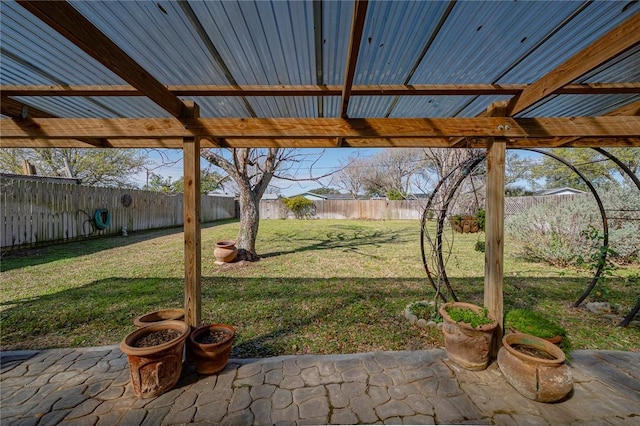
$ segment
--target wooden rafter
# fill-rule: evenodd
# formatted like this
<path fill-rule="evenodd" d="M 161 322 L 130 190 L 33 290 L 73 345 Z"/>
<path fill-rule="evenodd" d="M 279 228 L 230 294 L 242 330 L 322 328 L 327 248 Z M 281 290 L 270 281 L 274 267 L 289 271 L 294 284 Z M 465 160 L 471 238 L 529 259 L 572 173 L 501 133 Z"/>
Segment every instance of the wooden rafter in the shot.
<path fill-rule="evenodd" d="M 568 138 L 534 138 L 520 139 L 508 138 L 507 143 L 507 148 L 549 148 L 556 147 L 559 141 L 563 141 L 562 147 L 574 147 L 578 148 L 595 147 L 640 147 L 640 137 L 589 137 L 585 138 Z M 222 145 L 212 142 L 207 139 L 201 139 L 201 148 L 215 148 L 219 147 L 236 148 L 335 148 L 335 138 L 309 139 L 271 139 L 227 139 Z M 449 148 L 449 139 L 442 138 L 344 138 L 343 147 L 358 148 Z M 81 141 L 72 139 L 26 138 L 2 138 L 0 142 L 0 148 L 89 148 L 93 146 Z M 172 139 L 109 139 L 110 146 L 114 148 L 150 148 L 183 149 L 183 139 L 174 138 Z M 486 138 L 471 138 L 466 146 L 470 148 L 487 148 Z"/>
<path fill-rule="evenodd" d="M 130 57 L 72 6 L 68 2 L 54 1 L 32 1 L 18 0 L 19 4 L 65 37 L 93 58 L 105 66 L 175 117 L 183 117 L 184 103 Z"/>
<path fill-rule="evenodd" d="M 346 62 L 345 77 L 344 84 L 342 88 L 341 117 L 346 118 L 347 116 L 348 106 L 355 74 L 358 56 L 360 48 L 364 27 L 368 2 L 367 0 L 356 0 L 354 6 L 351 28 L 351 32 L 349 42 Z"/>
<path fill-rule="evenodd" d="M 444 84 L 438 85 L 419 84 L 415 85 L 352 85 L 350 96 L 461 96 L 470 95 L 477 96 L 518 95 L 529 86 L 522 84 Z M 256 96 L 269 97 L 334 96 L 342 96 L 342 86 L 336 85 L 246 85 L 242 86 L 220 85 L 166 85 L 167 90 L 176 96 L 197 96 L 252 97 Z M 0 85 L 0 91 L 5 96 L 15 96 L 94 97 L 118 97 L 145 96 L 143 92 L 130 85 L 32 85 L 28 86 Z M 557 90 L 556 94 L 582 94 L 586 95 L 603 94 L 640 94 L 640 82 L 624 82 L 622 83 L 593 83 L 569 84 Z"/>
<path fill-rule="evenodd" d="M 363 138 L 375 139 L 384 138 L 506 137 L 511 138 L 594 137 L 637 137 L 640 133 L 640 117 L 620 116 L 602 117 L 563 117 L 531 118 L 490 117 L 468 118 L 374 118 L 370 119 L 314 118 L 301 119 L 283 118 L 270 119 L 262 118 L 208 118 L 176 120 L 154 118 L 144 119 L 68 118 L 42 118 L 24 122 L 8 119 L 0 120 L 0 137 L 9 139 L 30 138 L 83 138 L 106 137 L 110 139 L 142 138 L 147 139 L 167 139 L 189 137 L 259 139 L 279 138 L 284 139 Z"/>
<path fill-rule="evenodd" d="M 26 104 L 14 99 L 8 97 L 2 96 L 0 100 L 0 110 L 2 114 L 15 119 L 26 120 L 31 120 L 35 118 L 56 118 L 58 117 L 48 112 Z M 77 139 L 75 143 L 79 144 L 79 148 L 94 147 L 105 148 L 111 146 L 108 140 L 103 138 L 91 139 Z M 0 147 L 6 147 L 4 143 L 0 139 Z"/>
<path fill-rule="evenodd" d="M 508 108 L 507 115 L 513 116 L 556 92 L 556 90 L 573 81 L 590 71 L 623 53 L 640 43 L 640 14 L 635 14 L 617 27 L 573 56 L 556 68 L 525 89 L 520 95 L 513 98 Z"/>

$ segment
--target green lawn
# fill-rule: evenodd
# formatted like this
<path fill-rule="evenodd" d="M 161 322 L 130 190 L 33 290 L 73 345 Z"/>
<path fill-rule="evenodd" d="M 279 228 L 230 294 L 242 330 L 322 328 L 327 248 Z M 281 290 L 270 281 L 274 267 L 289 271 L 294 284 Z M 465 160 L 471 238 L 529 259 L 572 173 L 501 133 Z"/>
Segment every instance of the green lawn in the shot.
<path fill-rule="evenodd" d="M 215 241 L 235 238 L 238 222 L 221 222 L 204 226 L 202 234 L 202 315 L 204 321 L 232 323 L 238 332 L 232 357 L 261 357 L 286 354 L 323 353 L 347 353 L 380 350 L 419 349 L 443 345 L 442 338 L 437 330 L 425 331 L 409 324 L 401 314 L 407 303 L 434 297 L 421 263 L 418 221 L 271 220 L 261 222 L 257 248 L 263 258 L 258 262 L 216 266 L 213 255 Z M 117 344 L 131 330 L 133 317 L 158 309 L 183 306 L 183 239 L 181 229 L 170 229 L 53 246 L 3 257 L 1 304 L 2 350 Z M 533 307 L 554 317 L 566 328 L 574 348 L 640 350 L 640 332 L 637 327 L 616 328 L 616 319 L 594 315 L 570 306 L 583 291 L 591 276 L 588 272 L 556 268 L 513 258 L 508 241 L 505 256 L 505 307 Z M 482 304 L 484 254 L 473 250 L 478 235 L 457 235 L 447 272 L 460 300 Z M 621 306 L 625 315 L 638 298 L 640 265 L 618 269 L 609 284 L 608 300 Z"/>

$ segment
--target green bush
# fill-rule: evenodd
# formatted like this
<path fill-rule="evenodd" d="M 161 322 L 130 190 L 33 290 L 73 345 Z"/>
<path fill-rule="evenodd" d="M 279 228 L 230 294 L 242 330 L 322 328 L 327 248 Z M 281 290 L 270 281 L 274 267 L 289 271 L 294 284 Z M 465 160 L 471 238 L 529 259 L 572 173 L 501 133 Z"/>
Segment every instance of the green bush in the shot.
<path fill-rule="evenodd" d="M 282 201 L 287 208 L 293 213 L 296 219 L 302 219 L 309 218 L 313 217 L 315 210 L 315 205 L 312 200 L 310 200 L 302 196 L 297 196 L 289 198 L 283 198 Z"/>
<path fill-rule="evenodd" d="M 601 217 L 593 196 L 586 196 L 558 204 L 540 204 L 508 219 L 505 224 L 506 233 L 515 244 L 522 247 L 518 255 L 534 261 L 541 261 L 560 266 L 584 266 L 580 260 L 592 258 L 594 249 L 586 231 L 591 227 L 596 227 L 602 234 Z M 612 217 L 608 220 L 609 228 L 609 245 L 611 260 L 620 263 L 628 263 L 637 261 L 640 255 L 640 224 L 637 220 L 617 219 L 623 217 L 622 210 L 631 211 L 640 211 L 640 195 L 636 189 L 622 190 L 599 191 L 606 211 Z"/>

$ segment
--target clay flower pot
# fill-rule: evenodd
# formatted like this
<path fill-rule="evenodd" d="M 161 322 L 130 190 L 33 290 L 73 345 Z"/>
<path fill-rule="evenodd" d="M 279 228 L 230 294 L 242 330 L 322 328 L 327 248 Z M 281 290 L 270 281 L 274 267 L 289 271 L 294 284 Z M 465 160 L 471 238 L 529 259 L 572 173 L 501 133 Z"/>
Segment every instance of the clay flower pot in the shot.
<path fill-rule="evenodd" d="M 139 328 L 162 321 L 171 320 L 175 320 L 182 321 L 184 318 L 184 309 L 167 309 L 163 310 L 160 310 L 144 314 L 134 319 L 134 325 Z"/>
<path fill-rule="evenodd" d="M 232 347 L 233 340 L 235 336 L 235 330 L 232 326 L 224 324 L 212 324 L 208 325 L 203 325 L 193 330 L 189 336 L 188 346 L 194 361 L 196 365 L 196 369 L 199 374 L 213 374 L 223 370 L 228 361 Z M 210 333 L 225 335 L 223 339 L 214 343 L 204 343 L 202 338 Z"/>
<path fill-rule="evenodd" d="M 235 245 L 235 241 L 229 240 L 215 242 L 216 246 L 214 250 L 214 255 L 216 259 L 216 264 L 232 262 L 236 258 L 238 251 Z"/>
<path fill-rule="evenodd" d="M 481 312 L 482 308 L 476 305 L 460 302 L 451 302 L 442 305 L 439 311 L 443 319 L 443 324 L 442 329 L 445 341 L 445 349 L 449 358 L 457 364 L 468 370 L 482 370 L 487 367 L 489 360 L 489 353 L 494 331 L 499 323 L 489 313 L 488 317 L 493 321 L 489 324 L 473 327 L 469 324 L 464 322 L 456 322 L 450 317 L 447 311 L 448 307 L 455 307 L 466 308 L 476 312 Z"/>
<path fill-rule="evenodd" d="M 190 328 L 184 321 L 161 321 L 138 329 L 127 335 L 120 344 L 121 351 L 127 355 L 129 364 L 132 386 L 137 397 L 144 398 L 155 397 L 173 388 L 179 380 L 182 368 L 183 351 L 185 342 L 189 334 Z M 138 340 L 152 333 L 168 329 L 177 331 L 179 335 L 170 341 L 153 346 L 141 347 L 135 345 Z"/>
<path fill-rule="evenodd" d="M 508 383 L 516 389 L 519 393 L 528 398 L 540 402 L 554 402 L 565 398 L 573 388 L 573 381 L 571 373 L 565 362 L 565 355 L 561 349 L 544 339 L 526 334 L 516 333 L 504 335 L 503 342 L 503 347 L 499 350 L 497 359 L 499 367 Z M 520 351 L 518 347 L 524 348 L 527 352 Z M 541 355 L 545 355 L 544 359 Z"/>

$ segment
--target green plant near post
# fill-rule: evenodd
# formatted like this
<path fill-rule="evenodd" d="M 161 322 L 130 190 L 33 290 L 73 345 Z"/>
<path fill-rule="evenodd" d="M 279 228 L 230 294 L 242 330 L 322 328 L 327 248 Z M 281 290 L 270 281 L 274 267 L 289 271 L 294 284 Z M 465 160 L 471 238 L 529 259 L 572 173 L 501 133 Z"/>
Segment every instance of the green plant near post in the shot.
<path fill-rule="evenodd" d="M 474 328 L 494 322 L 488 315 L 488 308 L 484 307 L 478 312 L 476 312 L 470 309 L 462 307 L 450 307 L 446 310 L 452 320 L 456 322 L 463 322 L 469 324 L 473 328 Z"/>
<path fill-rule="evenodd" d="M 294 215 L 296 219 L 312 218 L 315 205 L 312 200 L 310 200 L 302 196 L 296 196 L 289 198 L 283 198 L 282 201 L 286 208 L 290 210 Z"/>
<path fill-rule="evenodd" d="M 519 332 L 546 339 L 558 336 L 566 337 L 566 330 L 554 321 L 540 313 L 529 309 L 512 309 L 507 312 L 505 316 L 505 327 L 512 328 Z"/>

